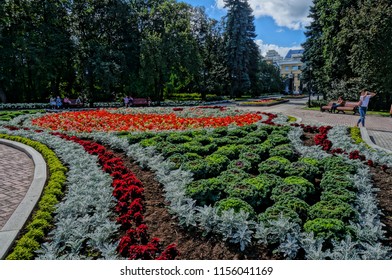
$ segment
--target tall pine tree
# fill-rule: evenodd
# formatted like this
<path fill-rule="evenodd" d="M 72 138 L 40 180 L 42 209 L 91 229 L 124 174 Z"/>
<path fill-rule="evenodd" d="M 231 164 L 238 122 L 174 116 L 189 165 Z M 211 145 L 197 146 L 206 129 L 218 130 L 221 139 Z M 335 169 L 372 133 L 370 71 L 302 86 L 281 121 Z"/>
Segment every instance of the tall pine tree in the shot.
<path fill-rule="evenodd" d="M 252 10 L 247 0 L 224 0 L 225 6 L 228 10 L 226 18 L 225 41 L 227 64 L 231 89 L 230 93 L 231 97 L 240 96 L 251 89 L 251 77 L 253 73 L 249 71 L 256 69 L 255 67 L 251 68 L 251 59 L 255 59 L 255 54 L 254 49 L 258 47 L 255 44 L 254 39 L 256 36 L 254 22 L 254 17 L 252 14 Z"/>

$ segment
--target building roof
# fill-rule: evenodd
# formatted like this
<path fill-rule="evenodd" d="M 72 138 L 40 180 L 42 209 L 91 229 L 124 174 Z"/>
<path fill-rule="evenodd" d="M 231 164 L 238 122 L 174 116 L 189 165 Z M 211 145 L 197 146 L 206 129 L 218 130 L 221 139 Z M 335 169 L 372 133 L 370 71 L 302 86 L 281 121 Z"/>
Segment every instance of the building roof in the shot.
<path fill-rule="evenodd" d="M 287 54 L 286 53 L 285 59 L 290 59 L 295 57 L 302 56 L 304 51 L 303 49 L 294 50 L 290 49 Z"/>

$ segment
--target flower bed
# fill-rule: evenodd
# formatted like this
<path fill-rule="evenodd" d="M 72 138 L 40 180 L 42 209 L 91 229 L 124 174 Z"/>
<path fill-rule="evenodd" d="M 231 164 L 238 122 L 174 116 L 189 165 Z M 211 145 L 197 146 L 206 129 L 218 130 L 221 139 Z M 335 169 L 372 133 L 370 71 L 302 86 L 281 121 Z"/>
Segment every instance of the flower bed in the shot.
<path fill-rule="evenodd" d="M 161 130 L 177 130 L 194 129 L 208 127 L 214 128 L 234 124 L 241 126 L 257 122 L 263 118 L 258 113 L 246 113 L 222 116 L 210 116 L 206 117 L 202 115 L 191 117 L 185 117 L 179 116 L 173 112 L 168 114 L 150 113 L 136 113 L 132 110 L 118 112 L 114 110 L 109 111 L 105 110 L 100 110 L 96 111 L 89 111 L 69 112 L 46 115 L 33 120 L 32 124 L 42 128 L 53 130 L 80 132 L 87 132 L 98 131 L 102 132 L 125 131 L 138 131 Z"/>
<path fill-rule="evenodd" d="M 231 125 L 205 129 L 200 128 L 183 131 L 172 131 L 112 134 L 96 133 L 83 133 L 83 137 L 91 137 L 116 149 L 120 149 L 139 162 L 142 167 L 151 169 L 164 188 L 166 199 L 170 204 L 170 209 L 182 227 L 203 230 L 205 236 L 215 235 L 238 246 L 239 251 L 262 243 L 287 258 L 326 259 L 352 258 L 357 259 L 389 259 L 390 250 L 380 243 L 384 236 L 368 166 L 378 166 L 387 170 L 392 166 L 392 157 L 369 151 L 351 142 L 347 133 L 331 127 L 314 127 L 294 124 L 290 126 L 275 124 L 279 122 L 275 115 L 268 114 L 269 119 L 242 126 Z M 122 242 L 121 252 L 132 251 L 129 244 L 148 245 L 147 239 L 140 240 L 145 231 L 135 227 Z M 301 139 L 304 131 L 314 134 L 315 146 L 304 146 Z M 142 217 L 134 211 L 129 215 L 136 226 L 144 223 Z M 198 108 L 196 115 L 211 109 L 226 115 L 225 109 L 219 108 Z M 184 109 L 175 109 L 173 114 L 194 114 Z M 138 247 L 140 254 L 150 256 L 146 247 Z M 135 211 L 144 205 L 137 201 Z M 119 115 L 129 116 L 126 110 Z M 103 168 L 110 170 L 114 167 L 109 165 Z M 261 120 L 264 114 L 256 114 Z M 130 220 L 124 216 L 125 221 Z"/>
<path fill-rule="evenodd" d="M 289 102 L 289 100 L 281 98 L 269 98 L 270 99 L 251 100 L 253 101 L 238 102 L 237 105 L 244 106 L 270 106 L 279 104 Z"/>

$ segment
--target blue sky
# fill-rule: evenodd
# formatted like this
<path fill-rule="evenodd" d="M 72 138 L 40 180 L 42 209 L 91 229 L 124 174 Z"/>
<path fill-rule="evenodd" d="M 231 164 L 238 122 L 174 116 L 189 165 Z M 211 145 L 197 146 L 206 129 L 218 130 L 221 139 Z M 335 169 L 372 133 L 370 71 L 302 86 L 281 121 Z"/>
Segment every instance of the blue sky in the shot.
<path fill-rule="evenodd" d="M 254 12 L 257 37 L 256 39 L 263 55 L 270 49 L 276 50 L 284 57 L 289 49 L 299 49 L 306 38 L 304 34 L 305 28 L 309 23 L 308 12 L 309 14 L 309 7 L 312 3 L 312 0 L 248 0 L 248 1 Z M 225 15 L 226 11 L 223 7 L 223 0 L 177 0 L 196 6 L 204 6 L 208 15 L 214 18 L 219 18 Z"/>

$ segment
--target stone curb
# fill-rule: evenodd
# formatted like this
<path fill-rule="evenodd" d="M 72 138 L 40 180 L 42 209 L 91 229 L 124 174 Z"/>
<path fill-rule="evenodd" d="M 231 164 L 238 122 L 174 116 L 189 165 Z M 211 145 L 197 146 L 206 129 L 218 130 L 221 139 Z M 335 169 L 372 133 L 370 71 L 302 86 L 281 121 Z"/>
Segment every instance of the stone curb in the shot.
<path fill-rule="evenodd" d="M 392 153 L 392 151 L 379 146 L 374 143 L 373 142 L 370 138 L 366 128 L 364 127 L 360 127 L 361 136 L 364 141 L 370 146 L 375 149 L 381 150 L 388 153 Z"/>
<path fill-rule="evenodd" d="M 4 139 L 0 139 L 0 143 L 19 150 L 27 154 L 33 161 L 35 169 L 34 170 L 34 176 L 31 184 L 25 196 L 9 219 L 0 231 L 0 259 L 4 259 L 7 255 L 7 254 L 21 230 L 30 216 L 41 195 L 47 179 L 47 168 L 46 163 L 41 154 L 31 147 L 21 143 Z"/>

